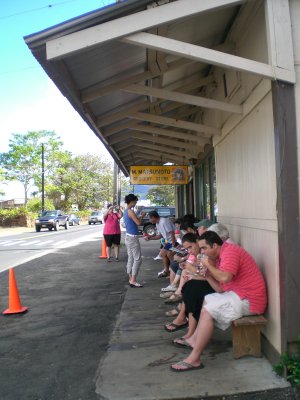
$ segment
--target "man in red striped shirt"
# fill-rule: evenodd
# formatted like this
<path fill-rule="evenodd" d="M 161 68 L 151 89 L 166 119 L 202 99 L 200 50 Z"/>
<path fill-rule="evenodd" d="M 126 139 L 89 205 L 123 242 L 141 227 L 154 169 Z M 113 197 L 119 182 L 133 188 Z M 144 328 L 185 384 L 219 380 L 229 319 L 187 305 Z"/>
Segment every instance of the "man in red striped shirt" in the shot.
<path fill-rule="evenodd" d="M 267 304 L 267 298 L 265 282 L 261 272 L 255 261 L 248 252 L 236 244 L 224 243 L 220 237 L 213 231 L 206 231 L 198 240 L 198 244 L 200 248 L 201 252 L 204 256 L 201 260 L 202 265 L 207 268 L 207 275 L 202 279 L 206 279 L 216 292 L 205 296 L 205 301 L 201 313 L 197 328 L 193 336 L 185 340 L 185 345 L 190 346 L 193 350 L 186 359 L 175 364 L 171 365 L 171 369 L 177 372 L 181 372 L 195 369 L 204 368 L 200 358 L 203 351 L 213 335 L 214 325 L 221 329 L 225 330 L 230 326 L 232 321 L 246 315 L 256 314 L 260 314 L 264 312 Z"/>

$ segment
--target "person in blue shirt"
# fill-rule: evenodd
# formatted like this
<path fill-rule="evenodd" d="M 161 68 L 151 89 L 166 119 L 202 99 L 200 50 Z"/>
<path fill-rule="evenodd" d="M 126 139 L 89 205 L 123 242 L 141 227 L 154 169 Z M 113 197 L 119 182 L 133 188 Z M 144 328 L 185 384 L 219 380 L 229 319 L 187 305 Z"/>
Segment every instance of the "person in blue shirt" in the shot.
<path fill-rule="evenodd" d="M 140 225 L 145 213 L 141 212 L 140 216 L 138 218 L 133 209 L 138 201 L 138 197 L 133 194 L 129 194 L 125 196 L 125 202 L 127 206 L 124 212 L 123 219 L 125 224 L 126 230 L 125 244 L 126 246 L 128 256 L 127 267 L 127 273 L 129 277 L 129 283 L 130 287 L 137 288 L 144 287 L 136 279 L 142 263 L 142 259 L 141 248 L 139 238 L 138 225 Z"/>

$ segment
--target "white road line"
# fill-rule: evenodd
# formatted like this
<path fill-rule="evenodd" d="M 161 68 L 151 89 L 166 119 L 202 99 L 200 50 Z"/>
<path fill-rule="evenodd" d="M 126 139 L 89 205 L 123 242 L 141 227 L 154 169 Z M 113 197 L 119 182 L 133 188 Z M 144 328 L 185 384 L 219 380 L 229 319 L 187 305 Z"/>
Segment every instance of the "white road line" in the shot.
<path fill-rule="evenodd" d="M 3 245 L 3 247 L 6 247 L 15 245 L 19 245 L 20 243 L 24 243 L 25 241 L 23 240 L 21 241 L 13 241 L 9 243 Z"/>
<path fill-rule="evenodd" d="M 5 245 L 7 243 L 11 243 L 11 240 L 8 241 L 0 242 L 0 245 Z"/>
<path fill-rule="evenodd" d="M 60 246 L 66 242 L 68 241 L 64 240 L 61 240 L 63 241 L 59 241 L 55 243 L 55 247 L 56 247 Z"/>
<path fill-rule="evenodd" d="M 35 244 L 36 246 L 39 245 L 44 246 L 45 244 L 49 245 L 47 244 L 52 243 L 55 241 L 53 240 L 49 240 L 47 241 L 40 241 L 39 243 Z"/>
<path fill-rule="evenodd" d="M 31 241 L 24 243 L 20 244 L 20 246 L 27 246 L 32 245 L 36 243 L 41 243 L 41 241 L 39 240 L 37 241 L 36 239 L 35 241 Z"/>

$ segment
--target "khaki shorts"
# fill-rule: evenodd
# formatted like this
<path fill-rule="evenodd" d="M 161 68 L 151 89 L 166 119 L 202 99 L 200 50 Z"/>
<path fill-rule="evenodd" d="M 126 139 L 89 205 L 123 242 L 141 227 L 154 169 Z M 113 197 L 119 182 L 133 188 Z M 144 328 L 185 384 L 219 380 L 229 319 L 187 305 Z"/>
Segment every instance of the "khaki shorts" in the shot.
<path fill-rule="evenodd" d="M 203 306 L 205 308 L 215 321 L 215 326 L 222 330 L 226 330 L 230 326 L 232 321 L 247 315 L 251 315 L 249 302 L 246 299 L 242 300 L 240 298 L 234 291 L 228 291 L 230 292 L 217 293 L 213 293 L 205 296 L 205 302 Z"/>

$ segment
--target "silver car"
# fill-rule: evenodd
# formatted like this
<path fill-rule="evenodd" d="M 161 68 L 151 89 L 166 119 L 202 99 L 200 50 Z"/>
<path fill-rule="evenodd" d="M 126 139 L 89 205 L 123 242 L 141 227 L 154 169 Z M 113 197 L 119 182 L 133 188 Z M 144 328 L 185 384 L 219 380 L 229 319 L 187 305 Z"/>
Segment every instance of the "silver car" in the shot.
<path fill-rule="evenodd" d="M 102 224 L 103 222 L 103 213 L 100 211 L 94 211 L 88 218 L 88 223 L 89 225 L 98 223 Z"/>

